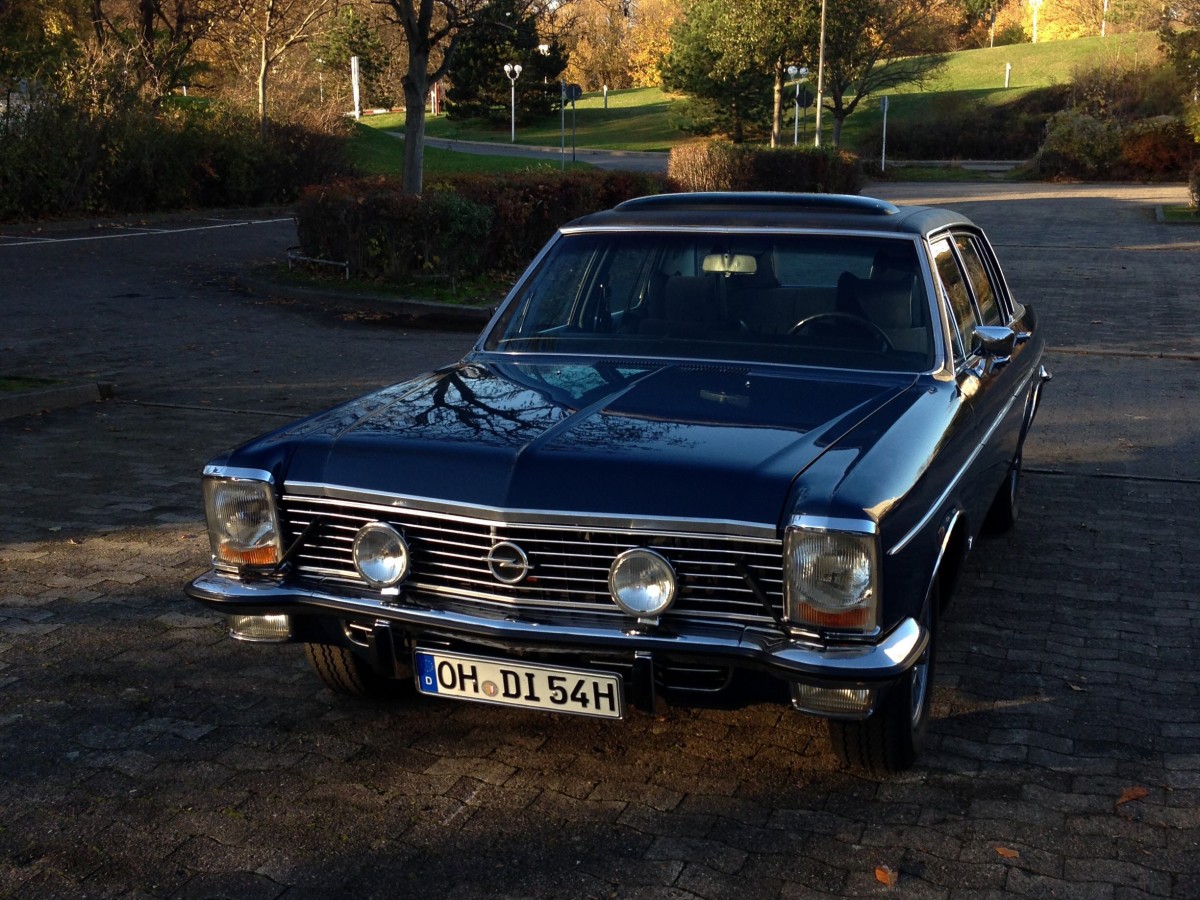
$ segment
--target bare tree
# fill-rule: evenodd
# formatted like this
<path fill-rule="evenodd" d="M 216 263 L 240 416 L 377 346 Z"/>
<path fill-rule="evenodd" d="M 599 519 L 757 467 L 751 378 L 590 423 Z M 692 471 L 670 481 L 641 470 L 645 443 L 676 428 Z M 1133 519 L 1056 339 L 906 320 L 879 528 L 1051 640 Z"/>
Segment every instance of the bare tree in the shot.
<path fill-rule="evenodd" d="M 185 83 L 191 55 L 196 44 L 229 19 L 232 10 L 230 4 L 221 0 L 90 0 L 90 15 L 93 32 L 100 47 L 112 44 L 131 52 L 138 58 L 137 87 L 154 98 L 162 97 L 180 84 Z"/>
<path fill-rule="evenodd" d="M 232 35 L 249 37 L 247 44 L 253 46 L 255 63 L 254 67 L 256 92 L 261 134 L 266 139 L 268 128 L 268 88 L 271 74 L 282 57 L 294 48 L 305 43 L 319 35 L 322 21 L 337 8 L 337 0 L 241 0 Z"/>

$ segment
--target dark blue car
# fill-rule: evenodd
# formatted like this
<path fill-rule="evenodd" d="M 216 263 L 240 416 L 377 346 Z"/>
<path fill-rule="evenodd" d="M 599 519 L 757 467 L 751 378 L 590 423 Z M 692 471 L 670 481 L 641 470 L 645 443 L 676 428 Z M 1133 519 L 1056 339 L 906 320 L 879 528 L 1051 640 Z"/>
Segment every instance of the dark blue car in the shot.
<path fill-rule="evenodd" d="M 911 766 L 927 728 L 939 622 L 964 558 L 982 529 L 1007 529 L 1016 519 L 1022 448 L 1047 376 L 1033 311 L 1012 297 L 985 234 L 960 214 L 855 197 L 767 194 L 671 194 L 635 200 L 565 225 L 523 275 L 474 348 L 462 361 L 272 432 L 210 462 L 202 477 L 214 566 L 187 587 L 189 595 L 227 615 L 233 638 L 301 642 L 316 673 L 333 690 L 363 696 L 410 685 L 423 694 L 616 719 L 665 702 L 694 705 L 776 700 L 828 720 L 833 749 L 848 763 L 879 772 Z"/>

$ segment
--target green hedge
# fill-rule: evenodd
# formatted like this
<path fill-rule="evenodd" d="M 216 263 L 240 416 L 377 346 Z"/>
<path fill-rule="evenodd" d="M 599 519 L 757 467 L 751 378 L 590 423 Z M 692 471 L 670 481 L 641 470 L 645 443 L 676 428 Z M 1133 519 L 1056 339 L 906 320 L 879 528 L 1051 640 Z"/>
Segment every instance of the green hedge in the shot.
<path fill-rule="evenodd" d="M 854 154 L 834 148 L 801 148 L 791 147 L 771 149 L 719 141 L 709 141 L 675 147 L 669 155 L 668 176 L 680 191 L 777 191 L 857 194 L 864 184 L 864 175 Z"/>
<path fill-rule="evenodd" d="M 609 208 L 634 197 L 669 192 L 670 184 L 662 175 L 648 173 L 593 171 L 561 174 L 528 172 L 497 175 L 467 175 L 452 177 L 439 185 L 490 209 L 494 215 L 493 227 L 487 239 L 485 266 L 489 270 L 516 274 L 525 268 L 558 227 L 578 217 Z"/>
<path fill-rule="evenodd" d="M 490 209 L 447 191 L 431 191 L 421 196 L 402 194 L 397 180 L 378 178 L 343 181 L 306 189 L 297 204 L 296 215 L 301 250 L 306 256 L 348 262 L 356 275 L 385 280 L 401 281 L 422 275 L 457 277 L 476 274 L 482 267 L 483 251 L 493 218 Z"/>
<path fill-rule="evenodd" d="M 360 277 L 401 282 L 418 274 L 464 278 L 484 272 L 515 274 L 523 269 L 560 225 L 586 214 L 611 207 L 629 198 L 666 191 L 668 183 L 662 176 L 636 173 L 598 172 L 458 176 L 432 185 L 420 196 L 404 195 L 397 178 L 354 179 L 306 190 L 296 209 L 302 251 L 308 256 L 349 262 L 353 273 Z"/>
<path fill-rule="evenodd" d="M 0 220 L 108 213 L 127 213 L 216 206 L 247 206 L 294 201 L 303 185 L 323 181 L 348 170 L 344 135 L 275 122 L 265 143 L 261 138 L 257 118 L 217 104 L 159 108 L 137 105 L 101 111 L 47 95 L 28 107 L 0 111 Z"/>

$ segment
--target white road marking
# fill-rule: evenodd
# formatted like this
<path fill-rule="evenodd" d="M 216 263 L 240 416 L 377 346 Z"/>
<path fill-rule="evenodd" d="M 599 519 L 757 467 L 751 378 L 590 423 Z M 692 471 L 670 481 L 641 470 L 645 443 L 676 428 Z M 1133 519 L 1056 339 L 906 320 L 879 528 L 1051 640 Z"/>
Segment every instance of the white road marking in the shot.
<path fill-rule="evenodd" d="M 82 242 L 148 236 L 169 235 L 228 228 L 243 227 L 253 225 L 275 224 L 295 221 L 290 217 L 263 220 L 247 220 L 210 225 L 194 226 L 171 229 L 150 229 L 144 228 L 118 233 L 59 238 L 43 237 L 32 237 L 0 234 L 0 249 L 32 245 Z M 134 226 L 126 226 L 116 225 L 120 228 L 134 228 Z"/>

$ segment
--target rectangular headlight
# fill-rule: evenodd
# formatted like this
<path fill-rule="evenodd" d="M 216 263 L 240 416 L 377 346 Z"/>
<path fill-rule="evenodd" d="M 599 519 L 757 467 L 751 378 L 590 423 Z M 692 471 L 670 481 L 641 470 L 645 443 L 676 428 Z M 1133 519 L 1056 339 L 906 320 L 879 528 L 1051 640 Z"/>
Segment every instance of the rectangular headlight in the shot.
<path fill-rule="evenodd" d="M 785 533 L 785 558 L 787 618 L 797 626 L 868 633 L 876 628 L 879 595 L 878 544 L 873 523 L 840 522 L 846 530 L 800 525 L 790 526 Z"/>
<path fill-rule="evenodd" d="M 218 568 L 267 568 L 277 565 L 282 557 L 280 530 L 272 485 L 267 481 L 248 478 L 206 476 L 203 481 L 204 501 L 213 561 Z"/>

